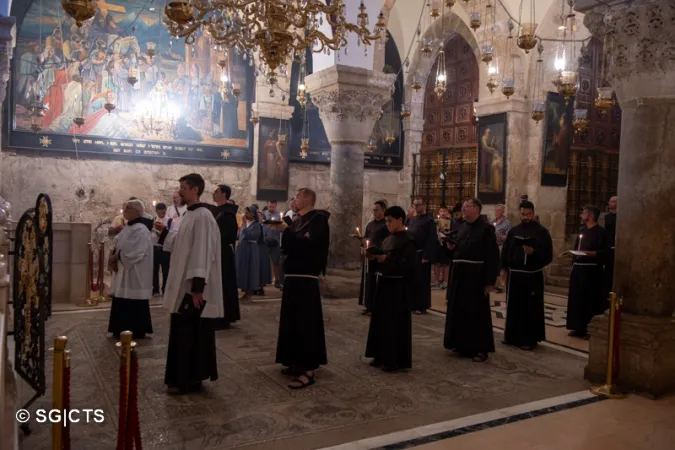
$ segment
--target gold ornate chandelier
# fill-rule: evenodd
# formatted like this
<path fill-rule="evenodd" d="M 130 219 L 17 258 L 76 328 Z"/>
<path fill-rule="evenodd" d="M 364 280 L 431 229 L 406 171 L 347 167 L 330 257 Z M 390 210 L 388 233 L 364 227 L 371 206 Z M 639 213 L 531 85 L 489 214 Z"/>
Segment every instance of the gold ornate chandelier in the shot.
<path fill-rule="evenodd" d="M 222 46 L 246 53 L 257 53 L 266 67 L 268 84 L 276 85 L 278 68 L 286 63 L 293 54 L 311 48 L 313 52 L 324 52 L 337 51 L 347 46 L 347 33 L 357 34 L 359 44 L 370 45 L 373 41 L 386 39 L 386 28 L 383 12 L 379 16 L 373 32 L 368 29 L 369 22 L 365 4 L 360 3 L 357 25 L 347 22 L 344 0 L 334 0 L 328 5 L 322 0 L 203 0 L 181 0 L 169 2 L 165 8 L 165 22 L 171 36 L 183 38 L 188 45 L 193 44 L 200 33 Z M 332 37 L 322 31 L 325 21 L 332 31 Z"/>

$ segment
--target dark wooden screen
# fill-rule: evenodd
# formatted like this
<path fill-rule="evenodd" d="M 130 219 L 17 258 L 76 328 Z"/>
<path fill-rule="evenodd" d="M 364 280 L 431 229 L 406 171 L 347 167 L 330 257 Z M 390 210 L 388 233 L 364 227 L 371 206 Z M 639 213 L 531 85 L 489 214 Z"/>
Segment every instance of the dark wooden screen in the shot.
<path fill-rule="evenodd" d="M 593 204 L 604 210 L 607 200 L 617 192 L 619 149 L 620 144 L 621 110 L 617 104 L 614 109 L 603 116 L 594 106 L 594 101 L 597 91 L 597 87 L 601 86 L 602 56 L 602 42 L 593 38 L 580 58 L 579 79 L 579 90 L 577 94 L 577 108 L 584 108 L 588 110 L 589 126 L 585 131 L 575 134 L 570 154 L 567 197 L 566 230 L 567 235 L 575 234 L 580 226 L 580 211 L 585 204 Z"/>
<path fill-rule="evenodd" d="M 429 212 L 436 211 L 440 205 L 450 206 L 468 196 L 474 196 L 476 191 L 477 152 L 476 129 L 473 103 L 477 96 L 479 81 L 479 71 L 477 59 L 468 43 L 460 35 L 454 35 L 444 46 L 446 64 L 447 88 L 445 95 L 440 100 L 434 91 L 438 63 L 435 63 L 427 79 L 424 109 L 425 122 L 424 126 L 421 151 L 416 160 L 414 187 L 413 195 L 422 197 L 427 203 Z"/>

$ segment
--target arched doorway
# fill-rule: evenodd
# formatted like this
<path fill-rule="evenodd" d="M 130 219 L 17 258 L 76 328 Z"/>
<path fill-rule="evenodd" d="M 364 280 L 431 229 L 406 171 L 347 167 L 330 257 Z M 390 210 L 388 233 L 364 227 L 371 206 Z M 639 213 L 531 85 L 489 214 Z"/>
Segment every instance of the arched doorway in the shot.
<path fill-rule="evenodd" d="M 434 211 L 443 206 L 451 206 L 468 196 L 476 195 L 477 153 L 476 130 L 473 104 L 477 97 L 479 82 L 479 67 L 472 48 L 461 35 L 456 35 L 447 41 L 444 47 L 446 64 L 447 90 L 443 98 L 439 99 L 434 90 L 437 62 L 432 68 L 429 74 L 425 91 L 424 112 L 424 125 L 420 155 L 415 155 L 413 179 L 413 195 L 424 199 L 429 211 Z"/>
<path fill-rule="evenodd" d="M 602 80 L 603 45 L 600 40 L 593 37 L 579 59 L 579 89 L 577 95 L 577 108 L 587 109 L 590 122 L 589 127 L 582 132 L 575 134 L 571 149 L 569 163 L 566 216 L 566 237 L 576 235 L 580 226 L 580 212 L 584 205 L 591 204 L 603 209 L 610 196 L 615 195 L 617 191 L 621 120 L 621 108 L 617 105 L 604 116 L 594 106 L 595 93 Z"/>

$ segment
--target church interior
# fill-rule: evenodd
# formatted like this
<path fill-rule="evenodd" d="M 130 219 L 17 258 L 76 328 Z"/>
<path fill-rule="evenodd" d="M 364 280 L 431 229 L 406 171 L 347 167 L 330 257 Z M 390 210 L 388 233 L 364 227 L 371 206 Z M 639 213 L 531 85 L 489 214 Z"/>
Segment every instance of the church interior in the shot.
<path fill-rule="evenodd" d="M 675 129 L 667 124 L 675 115 L 675 2 L 663 0 L 0 0 L 1 147 L 0 165 L 0 450 L 37 449 L 404 449 L 674 449 L 675 443 Z M 251 219 L 243 211 L 292 212 L 303 188 L 315 193 L 316 209 L 330 213 L 327 269 L 318 278 L 328 363 L 317 370 L 316 384 L 301 390 L 290 389 L 275 360 L 283 294 L 277 271 L 273 281 L 240 302 L 241 319 L 215 334 L 218 379 L 189 395 L 168 395 L 164 378 L 172 319 L 156 286 L 148 303 L 153 325 L 152 337 L 110 336 L 108 328 L 115 272 L 108 263 L 132 200 L 156 221 L 160 208 L 178 211 L 182 177 L 192 172 L 204 178 L 202 202 L 219 204 L 215 194 L 227 186 L 245 229 Z M 412 368 L 391 373 L 374 369 L 364 353 L 372 331 L 371 312 L 363 309 L 369 265 L 361 238 L 375 218 L 378 203 L 401 207 L 409 216 L 426 215 L 440 228 L 478 204 L 493 237 L 504 223 L 519 225 L 529 204 L 537 222 L 550 235 L 551 259 L 539 269 L 545 336 L 533 349 L 508 344 L 509 304 L 514 303 L 511 278 L 486 293 L 495 350 L 481 360 L 460 358 L 444 342 L 460 272 L 452 260 L 423 282 L 430 304 L 411 314 Z M 573 295 L 599 280 L 580 279 L 591 238 L 585 217 L 597 210 L 594 222 L 612 232 L 601 308 L 590 315 L 580 334 L 570 327 Z M 47 413 L 77 410 L 79 421 Z"/>

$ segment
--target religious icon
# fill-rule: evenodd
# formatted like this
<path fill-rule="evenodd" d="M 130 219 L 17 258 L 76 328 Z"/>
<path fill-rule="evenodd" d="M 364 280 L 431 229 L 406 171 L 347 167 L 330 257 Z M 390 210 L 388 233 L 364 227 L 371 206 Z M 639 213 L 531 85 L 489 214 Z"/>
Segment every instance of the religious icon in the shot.
<path fill-rule="evenodd" d="M 485 203 L 502 203 L 505 199 L 506 151 L 507 118 L 505 113 L 480 118 L 479 127 L 479 157 L 478 186 L 479 198 Z"/>
<path fill-rule="evenodd" d="M 543 145 L 542 166 L 542 185 L 555 186 L 565 186 L 567 181 L 568 160 L 571 145 L 573 140 L 574 132 L 572 125 L 574 102 L 572 98 L 566 106 L 563 96 L 549 91 L 547 99 L 546 131 Z"/>
<path fill-rule="evenodd" d="M 288 168 L 288 154 L 289 140 L 286 134 L 287 124 L 283 120 L 280 128 L 280 119 L 261 118 L 259 124 L 258 178 L 257 193 L 257 198 L 263 200 L 274 200 L 288 197 L 287 193 L 289 177 Z"/>

